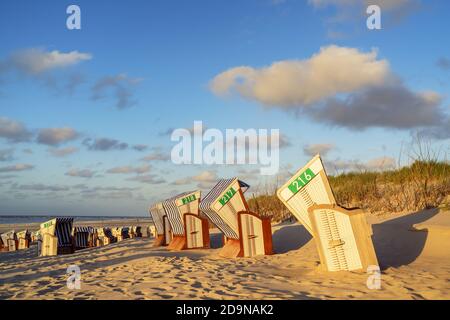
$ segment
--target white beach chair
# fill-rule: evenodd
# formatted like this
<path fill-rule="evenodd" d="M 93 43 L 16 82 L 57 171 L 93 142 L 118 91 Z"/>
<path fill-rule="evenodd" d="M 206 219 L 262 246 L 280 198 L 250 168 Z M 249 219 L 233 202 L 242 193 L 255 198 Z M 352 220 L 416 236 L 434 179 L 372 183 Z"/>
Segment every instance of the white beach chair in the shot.
<path fill-rule="evenodd" d="M 291 179 L 285 183 L 282 187 L 277 190 L 277 196 L 282 202 L 304 227 L 312 234 L 313 234 L 311 223 L 308 214 L 308 209 L 315 204 L 335 204 L 336 202 L 327 177 L 326 173 L 319 155 L 317 155 L 302 168 L 295 173 Z"/>
<path fill-rule="evenodd" d="M 162 203 L 157 203 L 150 207 L 149 212 L 156 230 L 157 235 L 154 244 L 155 247 L 160 246 L 165 246 L 169 244 L 172 239 L 172 229 Z"/>
<path fill-rule="evenodd" d="M 112 231 L 110 228 L 103 227 L 101 228 L 96 228 L 96 246 L 101 246 L 108 245 L 112 243 L 116 242 L 116 238 L 113 236 Z"/>
<path fill-rule="evenodd" d="M 69 254 L 74 252 L 74 246 L 72 232 L 73 218 L 65 218 L 56 218 L 41 224 L 40 227 L 40 231 L 42 239 L 40 254 L 42 256 L 53 256 L 61 254 Z"/>
<path fill-rule="evenodd" d="M 24 230 L 20 232 L 19 232 L 16 234 L 18 246 L 18 250 L 21 250 L 29 248 L 31 240 L 31 234 L 28 230 Z"/>
<path fill-rule="evenodd" d="M 224 233 L 224 245 L 219 254 L 224 257 L 250 257 L 258 255 L 272 254 L 272 236 L 270 218 L 263 218 L 259 214 L 250 212 L 248 205 L 244 196 L 244 193 L 250 186 L 236 178 L 231 179 L 221 179 L 204 198 L 200 204 L 200 210 Z"/>
<path fill-rule="evenodd" d="M 93 247 L 95 242 L 94 241 L 94 234 L 95 236 L 94 228 L 89 226 L 76 226 L 78 227 L 73 227 L 72 235 L 73 235 L 75 247 L 75 250 L 79 250 L 91 247 Z"/>
<path fill-rule="evenodd" d="M 173 237 L 167 248 L 173 250 L 178 250 L 198 248 L 209 248 L 209 237 L 208 220 L 200 216 L 199 206 L 201 195 L 201 191 L 192 191 L 183 193 L 164 201 L 163 206 L 172 229 Z"/>
<path fill-rule="evenodd" d="M 16 235 L 16 231 L 12 230 L 11 231 L 4 233 L 0 235 L 3 245 L 3 251 L 16 251 L 18 247 L 18 243 Z"/>
<path fill-rule="evenodd" d="M 322 267 L 329 271 L 366 271 L 369 266 L 378 266 L 378 262 L 371 238 L 372 234 L 372 230 L 366 221 L 363 211 L 359 209 L 346 209 L 333 205 L 316 205 L 309 208 L 309 216 L 320 258 Z"/>
<path fill-rule="evenodd" d="M 120 242 L 124 240 L 129 238 L 129 227 L 115 227 L 117 228 L 113 228 L 112 231 L 113 236 L 117 239 L 117 242 Z"/>
<path fill-rule="evenodd" d="M 378 265 L 375 251 L 372 244 L 370 228 L 367 223 L 363 211 L 356 209 L 345 209 L 337 206 L 334 195 L 328 181 L 326 173 L 319 155 L 316 155 L 307 165 L 301 169 L 285 184 L 277 192 L 277 196 L 291 212 L 305 227 L 313 236 L 318 249 L 322 268 L 329 271 L 352 270 L 364 270 L 370 265 Z"/>
<path fill-rule="evenodd" d="M 36 230 L 38 231 L 31 232 L 31 242 L 33 243 L 38 241 L 39 239 L 40 241 L 40 230 Z"/>

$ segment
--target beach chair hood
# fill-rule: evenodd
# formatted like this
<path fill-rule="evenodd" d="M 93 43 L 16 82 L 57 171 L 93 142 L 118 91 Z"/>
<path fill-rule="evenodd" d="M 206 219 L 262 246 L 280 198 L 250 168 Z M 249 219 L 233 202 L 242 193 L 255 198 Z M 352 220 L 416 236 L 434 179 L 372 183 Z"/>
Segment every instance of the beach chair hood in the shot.
<path fill-rule="evenodd" d="M 239 239 L 239 234 L 237 222 L 237 217 L 233 218 L 227 217 L 219 213 L 222 207 L 229 202 L 234 195 L 240 191 L 243 193 L 247 191 L 250 186 L 244 182 L 235 178 L 229 179 L 221 179 L 210 191 L 205 197 L 200 204 L 200 210 L 222 231 L 227 238 Z M 248 208 L 243 207 L 236 210 L 237 211 L 245 210 Z"/>
<path fill-rule="evenodd" d="M 315 204 L 335 204 L 336 202 L 332 191 L 323 165 L 320 156 L 316 155 L 312 160 L 308 162 L 305 166 L 296 172 L 282 187 L 277 190 L 277 196 L 282 202 L 304 227 L 312 234 L 313 234 L 311 223 L 308 214 L 308 209 Z"/>
<path fill-rule="evenodd" d="M 163 235 L 165 230 L 164 227 L 164 218 L 165 212 L 162 203 L 157 203 L 150 207 L 149 212 L 151 216 L 156 229 L 158 235 Z"/>
<path fill-rule="evenodd" d="M 185 232 L 184 224 L 183 219 L 183 215 L 186 213 L 198 214 L 199 208 L 199 203 L 201 195 L 200 191 L 193 191 L 189 192 L 185 192 L 177 195 L 164 201 L 163 204 L 164 210 L 167 216 L 172 229 L 173 234 L 182 236 Z"/>

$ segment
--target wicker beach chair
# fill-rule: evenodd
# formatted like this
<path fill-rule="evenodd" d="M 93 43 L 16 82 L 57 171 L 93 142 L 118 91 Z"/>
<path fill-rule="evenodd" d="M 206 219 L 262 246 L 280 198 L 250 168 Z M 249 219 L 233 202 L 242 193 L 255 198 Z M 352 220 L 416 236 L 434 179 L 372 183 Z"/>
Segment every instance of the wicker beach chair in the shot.
<path fill-rule="evenodd" d="M 34 243 L 38 241 L 41 237 L 40 232 L 40 230 L 36 230 L 38 231 L 31 232 L 31 242 Z"/>
<path fill-rule="evenodd" d="M 95 230 L 93 227 L 87 226 L 76 226 L 78 227 L 73 227 L 72 234 L 74 238 L 75 248 L 75 250 L 79 250 L 91 247 L 93 247 L 95 243 Z"/>
<path fill-rule="evenodd" d="M 132 229 L 131 230 L 133 234 L 133 237 L 135 237 L 139 238 L 143 236 L 142 233 L 142 227 L 140 226 L 134 226 L 130 228 Z"/>
<path fill-rule="evenodd" d="M 103 227 L 101 228 L 96 228 L 96 246 L 103 246 L 108 245 L 117 241 L 117 239 L 113 236 L 112 231 L 110 228 Z"/>
<path fill-rule="evenodd" d="M 258 255 L 263 255 L 272 254 L 272 235 L 270 218 L 266 218 L 262 217 L 257 213 L 250 212 L 248 205 L 244 196 L 244 193 L 250 186 L 236 178 L 231 179 L 221 179 L 204 198 L 200 204 L 200 210 L 224 233 L 224 245 L 219 254 L 224 257 L 250 257 Z"/>
<path fill-rule="evenodd" d="M 296 172 L 282 187 L 277 190 L 277 195 L 280 200 L 306 229 L 312 234 L 313 234 L 311 223 L 308 214 L 308 209 L 315 204 L 335 204 L 336 202 L 327 177 L 326 173 L 319 155 L 317 155 L 305 166 Z"/>
<path fill-rule="evenodd" d="M 165 211 L 172 229 L 173 237 L 167 248 L 173 250 L 178 250 L 200 248 L 209 248 L 209 235 L 208 220 L 200 215 L 199 205 L 202 192 L 198 191 L 197 191 L 183 193 L 164 201 L 163 204 Z"/>
<path fill-rule="evenodd" d="M 41 248 L 40 253 L 41 256 L 53 256 L 61 254 L 69 254 L 74 252 L 74 243 L 72 234 L 73 218 L 67 218 L 56 218 L 48 221 L 40 225 L 40 229 L 42 240 Z"/>
<path fill-rule="evenodd" d="M 29 248 L 31 241 L 31 234 L 28 230 L 24 230 L 20 232 L 19 232 L 16 234 L 18 246 L 18 250 L 21 250 Z"/>
<path fill-rule="evenodd" d="M 342 271 L 365 270 L 370 265 L 378 265 L 376 256 L 371 237 L 371 230 L 362 211 L 358 209 L 348 209 L 342 208 L 337 205 L 324 168 L 320 156 L 316 155 L 307 165 L 301 169 L 277 191 L 277 196 L 291 212 L 305 227 L 313 236 L 318 250 L 322 268 L 329 271 Z"/>
<path fill-rule="evenodd" d="M 18 248 L 18 243 L 16 233 L 14 230 L 11 230 L 11 231 L 4 233 L 0 235 L 3 245 L 2 251 L 16 251 Z"/>
<path fill-rule="evenodd" d="M 157 203 L 150 207 L 149 212 L 156 230 L 156 238 L 154 244 L 155 247 L 168 245 L 172 239 L 172 229 L 162 203 Z"/>
<path fill-rule="evenodd" d="M 117 228 L 113 228 L 112 231 L 113 236 L 117 239 L 117 242 L 120 242 L 126 239 L 130 238 L 129 233 L 129 227 L 115 227 Z"/>

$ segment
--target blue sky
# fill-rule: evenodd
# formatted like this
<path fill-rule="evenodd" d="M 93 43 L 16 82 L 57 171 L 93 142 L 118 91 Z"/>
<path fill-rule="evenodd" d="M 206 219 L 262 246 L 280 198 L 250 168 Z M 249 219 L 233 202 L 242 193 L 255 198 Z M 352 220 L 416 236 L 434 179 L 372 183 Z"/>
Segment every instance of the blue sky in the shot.
<path fill-rule="evenodd" d="M 425 134 L 444 152 L 449 148 L 449 116 L 450 45 L 448 40 L 450 4 L 446 1 L 395 0 L 389 3 L 379 0 L 382 11 L 382 30 L 367 30 L 363 1 L 297 0 L 199 1 L 18 1 L 0 2 L 0 214 L 111 215 L 145 215 L 150 203 L 175 193 L 198 188 L 207 191 L 218 178 L 240 175 L 255 187 L 271 183 L 275 177 L 264 177 L 254 173 L 256 166 L 173 165 L 168 157 L 174 144 L 166 133 L 175 128 L 192 128 L 194 120 L 201 120 L 209 128 L 278 128 L 289 143 L 280 150 L 280 180 L 305 164 L 313 151 L 320 151 L 329 167 L 350 170 L 355 162 L 371 170 L 396 161 L 415 131 Z M 66 9 L 71 3 L 81 7 L 81 30 L 68 30 Z M 348 75 L 339 59 L 325 66 L 319 64 L 333 59 L 339 51 L 349 63 Z M 270 85 L 292 81 L 300 86 L 288 89 Z M 43 65 L 52 53 L 60 59 L 60 64 Z M 224 74 L 228 71 L 235 76 L 232 83 L 225 83 Z M 317 97 L 312 103 L 305 100 L 314 91 Z M 236 67 L 249 67 L 251 77 Z M 279 70 L 274 63 L 282 61 L 285 68 Z M 342 73 L 345 79 L 333 80 L 334 75 Z M 367 76 L 369 70 L 376 70 L 376 76 Z M 276 102 L 267 104 L 267 94 Z M 214 84 L 221 85 L 222 90 L 215 90 Z M 315 55 L 321 62 L 313 63 Z M 302 74 L 305 67 L 310 73 Z"/>

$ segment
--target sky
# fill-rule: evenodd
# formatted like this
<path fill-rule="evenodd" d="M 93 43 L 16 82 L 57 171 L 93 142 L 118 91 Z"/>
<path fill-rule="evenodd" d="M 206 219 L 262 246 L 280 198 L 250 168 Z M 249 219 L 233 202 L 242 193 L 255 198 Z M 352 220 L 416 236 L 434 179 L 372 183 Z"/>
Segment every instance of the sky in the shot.
<path fill-rule="evenodd" d="M 0 215 L 91 215 L 146 216 L 149 205 L 181 192 L 198 189 L 207 192 L 219 178 L 238 176 L 251 185 L 250 192 L 262 192 L 277 183 L 283 183 L 317 153 L 321 154 L 330 175 L 353 170 L 385 170 L 408 164 L 411 142 L 418 136 L 428 140 L 445 160 L 450 149 L 450 117 L 448 91 L 450 82 L 449 2 L 442 0 L 428 1 L 410 0 L 370 0 L 381 8 L 381 30 L 368 30 L 365 0 L 242 0 L 64 1 L 4 0 L 0 5 Z M 202 121 L 204 127 L 220 129 L 280 129 L 280 171 L 274 176 L 261 176 L 258 165 L 176 165 L 171 160 L 171 134 L 175 128 L 191 129 L 196 121 Z M 74 3 L 81 9 L 81 29 L 68 30 L 66 8 Z"/>

